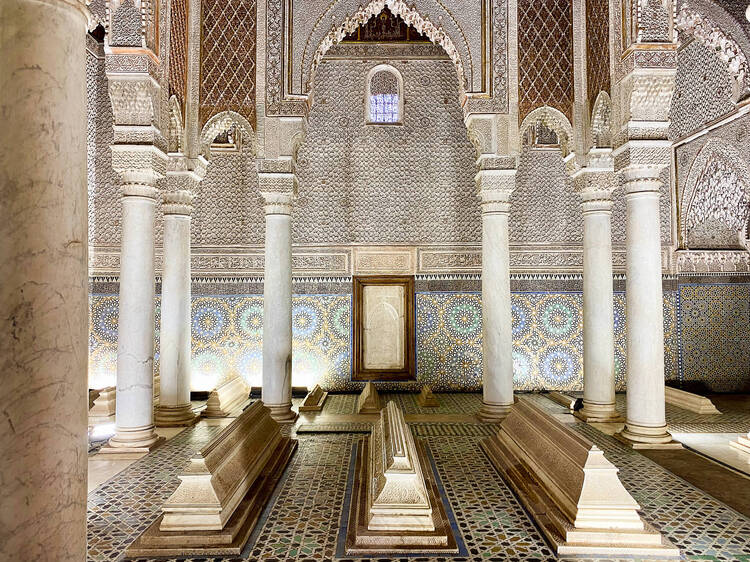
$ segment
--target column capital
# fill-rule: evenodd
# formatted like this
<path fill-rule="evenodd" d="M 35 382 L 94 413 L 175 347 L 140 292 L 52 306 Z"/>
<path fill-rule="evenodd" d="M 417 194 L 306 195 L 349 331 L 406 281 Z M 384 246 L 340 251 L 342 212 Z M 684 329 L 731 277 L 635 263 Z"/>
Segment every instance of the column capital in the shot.
<path fill-rule="evenodd" d="M 123 194 L 127 195 L 131 186 L 136 185 L 154 187 L 157 181 L 165 177 L 167 164 L 167 157 L 165 153 L 153 145 L 122 145 L 116 144 L 111 146 L 113 169 L 120 174 L 123 185 Z"/>
<path fill-rule="evenodd" d="M 264 209 L 266 215 L 290 215 L 292 211 L 294 199 L 295 199 L 294 195 L 290 193 L 270 192 L 260 192 L 264 200 Z"/>
<path fill-rule="evenodd" d="M 487 165 L 488 161 L 480 162 L 480 168 L 475 177 L 475 181 L 477 188 L 477 194 L 480 200 L 481 210 L 483 214 L 492 213 L 508 213 L 510 210 L 510 197 L 516 185 L 516 173 L 517 171 L 515 167 L 503 167 L 481 168 L 482 164 Z M 505 164 L 510 164 L 510 162 L 502 162 Z"/>
<path fill-rule="evenodd" d="M 659 165 L 632 165 L 622 171 L 625 187 L 625 196 L 637 193 L 653 192 L 659 195 L 662 182 L 661 177 L 661 173 L 665 166 Z"/>
<path fill-rule="evenodd" d="M 192 203 L 194 196 L 189 190 L 178 190 L 163 193 L 162 198 L 162 210 L 165 215 L 170 215 L 191 216 L 193 209 Z"/>
<path fill-rule="evenodd" d="M 197 193 L 199 185 L 205 176 L 208 162 L 201 156 L 197 158 L 189 158 L 180 153 L 170 153 L 167 167 L 166 176 L 167 189 L 171 192 L 182 191 L 187 191 L 193 194 Z"/>
<path fill-rule="evenodd" d="M 587 166 L 580 169 L 573 177 L 573 188 L 579 195 L 581 199 L 581 207 L 584 214 L 602 212 L 611 212 L 613 204 L 612 194 L 616 187 L 612 158 L 610 149 L 592 149 L 587 157 Z"/>
<path fill-rule="evenodd" d="M 298 182 L 295 172 L 295 166 L 293 160 L 289 159 L 260 159 L 256 161 L 259 183 L 259 191 L 264 198 L 267 199 L 266 194 L 287 194 L 293 198 L 297 196 Z"/>

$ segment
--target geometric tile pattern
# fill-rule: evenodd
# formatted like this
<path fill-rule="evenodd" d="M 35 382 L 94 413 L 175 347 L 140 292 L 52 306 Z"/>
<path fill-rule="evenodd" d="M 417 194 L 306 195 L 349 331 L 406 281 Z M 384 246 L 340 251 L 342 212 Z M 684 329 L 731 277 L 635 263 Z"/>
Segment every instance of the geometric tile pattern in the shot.
<path fill-rule="evenodd" d="M 544 561 L 556 558 L 517 499 L 479 448 L 479 442 L 495 426 L 451 423 L 440 424 L 410 423 L 414 434 L 425 441 L 433 457 L 447 499 L 468 552 L 466 556 L 419 557 L 419 562 L 501 560 Z M 258 528 L 241 557 L 196 560 L 342 560 L 335 555 L 353 446 L 362 436 L 354 433 L 295 434 L 300 444 L 276 491 L 272 505 L 265 511 Z M 575 423 L 572 427 L 594 441 L 620 470 L 619 476 L 625 486 L 643 508 L 642 516 L 659 529 L 692 560 L 746 560 L 750 547 L 750 521 L 650 460 L 587 425 Z M 177 486 L 177 476 L 190 456 L 223 428 L 200 425 L 187 429 L 89 494 L 89 561 L 119 560 L 128 544 L 158 516 L 160 505 Z"/>
<path fill-rule="evenodd" d="M 234 0 L 230 2 L 222 0 L 202 0 L 202 22 L 200 100 L 199 116 L 201 127 L 215 114 L 227 110 L 233 110 L 243 116 L 255 127 L 255 106 L 256 4 L 255 0 Z"/>
<path fill-rule="evenodd" d="M 581 292 L 549 293 L 518 292 L 511 295 L 514 348 L 514 385 L 517 390 L 556 389 L 570 391 L 582 390 L 582 296 Z M 414 390 L 425 383 L 438 392 L 476 392 L 481 390 L 482 370 L 481 295 L 477 293 L 451 293 L 432 292 L 416 294 L 416 330 L 417 382 L 379 384 L 380 390 Z M 193 390 L 210 390 L 220 382 L 239 373 L 250 386 L 261 386 L 263 301 L 260 295 L 193 296 L 191 326 L 192 346 L 191 385 Z M 352 312 L 351 295 L 299 295 L 293 297 L 293 385 L 311 387 L 317 383 L 329 391 L 359 391 L 363 384 L 351 380 L 352 356 Z M 91 389 L 115 385 L 116 379 L 118 296 L 94 294 L 90 296 L 90 333 L 89 376 Z M 664 294 L 665 369 L 667 380 L 678 379 L 677 294 L 667 290 Z M 619 391 L 625 387 L 625 293 L 614 293 L 615 361 L 616 386 Z M 159 346 L 160 300 L 157 296 L 155 316 L 155 372 L 159 369 Z M 748 353 L 746 348 L 733 350 L 739 358 Z M 429 413 L 428 409 L 412 411 L 408 413 Z M 446 394 L 446 400 L 454 400 L 454 394 Z M 455 413 L 464 413 L 457 404 Z M 688 349 L 683 349 L 683 355 L 693 353 Z M 330 396 L 331 403 L 340 399 Z"/>
<path fill-rule="evenodd" d="M 262 377 L 262 345 L 263 297 L 258 295 L 234 295 L 217 297 L 193 297 L 191 317 L 192 354 L 191 365 L 191 385 L 193 390 L 210 390 L 222 381 L 239 374 L 251 386 L 260 386 Z M 293 329 L 293 384 L 303 386 L 318 382 L 322 385 L 350 379 L 351 365 L 351 295 L 305 295 L 293 297 L 292 317 Z M 101 388 L 115 384 L 116 375 L 118 296 L 91 295 L 89 372 L 91 388 Z M 159 300 L 157 298 L 156 331 L 157 353 L 154 364 L 158 371 Z"/>
<path fill-rule="evenodd" d="M 562 112 L 572 124 L 573 118 L 573 37 L 572 0 L 550 0 L 542 2 L 534 0 L 519 0 L 518 5 L 518 56 L 519 78 L 519 124 L 534 109 L 548 104 Z"/>
<path fill-rule="evenodd" d="M 442 414 L 456 414 L 473 415 L 477 413 L 481 406 L 482 397 L 481 393 L 440 393 L 436 395 L 439 404 L 439 408 L 420 407 L 416 399 L 417 395 L 412 393 L 381 393 L 381 403 L 384 404 L 390 401 L 394 401 L 402 410 L 406 414 L 419 414 L 426 415 L 433 414 L 439 411 Z"/>
<path fill-rule="evenodd" d="M 679 286 L 680 338 L 680 379 L 684 381 L 701 381 L 710 390 L 716 392 L 740 392 L 750 390 L 750 287 L 750 283 L 716 284 L 683 284 Z"/>
<path fill-rule="evenodd" d="M 514 367 L 514 389 L 519 390 L 559 389 L 571 391 L 583 389 L 582 324 L 582 293 L 542 293 L 520 292 L 511 294 Z M 442 293 L 432 292 L 416 294 L 418 382 L 439 391 L 480 390 L 482 377 L 481 328 L 481 295 L 477 293 Z M 664 291 L 665 370 L 667 379 L 677 378 L 676 296 L 674 292 Z M 624 390 L 626 350 L 625 295 L 619 292 L 614 294 L 615 363 L 616 387 Z"/>
<path fill-rule="evenodd" d="M 589 104 L 589 114 L 600 91 L 610 92 L 609 30 L 609 2 L 605 0 L 586 0 L 586 45 L 587 89 Z"/>
<path fill-rule="evenodd" d="M 189 458 L 223 430 L 223 426 L 209 426 L 201 424 L 182 432 L 147 456 L 137 461 L 88 494 L 88 561 L 119 560 L 126 547 L 158 517 L 161 506 L 179 484 L 178 473 L 183 470 Z"/>

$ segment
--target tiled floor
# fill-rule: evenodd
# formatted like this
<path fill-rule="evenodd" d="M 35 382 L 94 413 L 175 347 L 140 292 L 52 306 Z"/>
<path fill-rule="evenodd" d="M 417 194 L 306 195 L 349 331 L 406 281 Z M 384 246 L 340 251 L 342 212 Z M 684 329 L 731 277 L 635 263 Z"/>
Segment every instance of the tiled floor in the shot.
<path fill-rule="evenodd" d="M 548 561 L 556 559 L 533 523 L 479 448 L 479 441 L 497 429 L 491 425 L 435 421 L 435 409 L 429 409 L 430 421 L 419 421 L 419 408 L 411 395 L 393 395 L 406 412 L 411 412 L 416 420 L 410 424 L 416 437 L 426 440 L 469 554 L 464 557 L 411 558 L 422 562 L 442 560 Z M 362 433 L 298 433 L 299 447 L 242 558 L 267 561 L 334 560 L 353 445 L 362 437 Z M 610 437 L 585 424 L 575 422 L 571 426 L 596 443 L 621 470 L 622 482 L 642 506 L 644 517 L 666 534 L 692 560 L 730 560 L 750 562 L 750 520 Z M 184 431 L 145 458 L 140 459 L 89 494 L 89 561 L 120 560 L 126 546 L 158 516 L 160 505 L 177 485 L 177 475 L 189 457 L 222 429 L 202 423 Z M 482 396 L 470 395 L 438 395 L 442 402 L 438 414 L 469 414 L 477 411 Z M 330 395 L 321 417 L 353 413 L 356 396 Z M 563 414 L 565 410 L 541 396 L 530 398 L 554 413 Z"/>

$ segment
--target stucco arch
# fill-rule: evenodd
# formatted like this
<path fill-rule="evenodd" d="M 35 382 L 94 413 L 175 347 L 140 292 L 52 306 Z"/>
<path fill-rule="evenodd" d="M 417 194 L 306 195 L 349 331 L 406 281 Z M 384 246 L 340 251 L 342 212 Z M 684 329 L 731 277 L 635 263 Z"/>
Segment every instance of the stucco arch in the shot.
<path fill-rule="evenodd" d="M 442 21 L 436 25 L 428 18 L 422 16 L 415 6 L 410 6 L 403 0 L 371 0 L 368 4 L 346 17 L 341 24 L 334 27 L 320 39 L 316 41 L 323 21 L 338 2 L 333 2 L 326 13 L 322 14 L 309 36 L 302 57 L 303 82 L 308 93 L 311 89 L 314 81 L 315 71 L 328 50 L 371 18 L 379 14 L 387 6 L 391 12 L 400 17 L 410 26 L 426 36 L 434 43 L 442 47 L 455 66 L 459 79 L 459 88 L 461 96 L 465 94 L 469 80 L 465 69 L 471 70 L 472 64 L 466 38 L 456 21 L 451 17 L 448 22 Z M 441 5 L 431 0 L 426 0 L 435 5 L 436 9 L 444 10 Z"/>
<path fill-rule="evenodd" d="M 746 231 L 750 207 L 750 165 L 735 146 L 720 139 L 710 139 L 701 149 L 695 158 L 690 168 L 685 186 L 680 196 L 679 219 L 680 243 L 682 247 L 697 247 L 690 230 L 701 225 L 709 219 L 725 224 L 732 239 L 727 241 L 726 247 L 735 247 L 740 245 L 740 232 Z M 719 170 L 724 175 L 735 176 L 727 181 L 719 182 L 714 180 Z M 698 247 L 707 246 L 698 242 Z M 737 233 L 736 241 L 733 233 Z"/>
<path fill-rule="evenodd" d="M 750 96 L 750 39 L 734 18 L 720 6 L 713 2 L 705 2 L 701 0 L 692 0 L 684 3 L 677 15 L 675 22 L 677 29 L 691 36 L 716 53 L 721 60 L 726 63 L 733 82 L 732 98 L 736 102 Z"/>
<path fill-rule="evenodd" d="M 560 111 L 549 106 L 544 106 L 531 111 L 524 119 L 519 130 L 519 139 L 523 140 L 527 131 L 538 122 L 540 122 L 550 129 L 555 132 L 558 138 L 563 157 L 567 157 L 574 152 L 570 149 L 573 145 L 573 128 L 565 115 Z"/>
<path fill-rule="evenodd" d="M 244 137 L 248 142 L 253 155 L 257 154 L 257 139 L 256 134 L 252 126 L 246 118 L 236 112 L 227 110 L 215 115 L 208 120 L 201 131 L 200 140 L 200 152 L 208 161 L 210 158 L 210 148 L 211 144 L 218 134 L 222 133 L 230 129 L 233 125 L 237 125 L 242 132 Z"/>

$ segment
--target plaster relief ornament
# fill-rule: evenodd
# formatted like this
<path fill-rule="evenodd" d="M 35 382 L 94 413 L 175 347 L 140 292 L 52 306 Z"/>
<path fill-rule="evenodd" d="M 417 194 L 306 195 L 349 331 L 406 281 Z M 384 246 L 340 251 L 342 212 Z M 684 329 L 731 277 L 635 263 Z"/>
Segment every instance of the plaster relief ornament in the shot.
<path fill-rule="evenodd" d="M 727 64 L 734 81 L 734 87 L 733 98 L 737 101 L 750 93 L 750 68 L 746 57 L 737 43 L 732 37 L 727 35 L 722 29 L 709 18 L 690 9 L 688 5 L 684 4 L 677 15 L 676 22 L 676 27 L 682 31 L 692 35 L 709 48 L 716 52 L 719 58 Z"/>
<path fill-rule="evenodd" d="M 402 0 L 373 0 L 367 5 L 345 19 L 341 25 L 332 27 L 331 31 L 320 42 L 314 56 L 308 82 L 306 86 L 309 92 L 317 68 L 328 50 L 375 16 L 382 12 L 387 7 L 393 14 L 402 18 L 406 23 L 420 33 L 428 37 L 433 43 L 442 47 L 455 66 L 459 79 L 459 89 L 462 98 L 466 90 L 466 80 L 460 55 L 452 40 L 442 27 L 440 22 L 436 25 L 426 17 L 422 17 L 415 9 Z"/>

